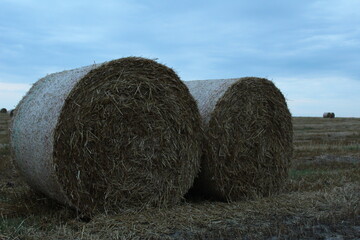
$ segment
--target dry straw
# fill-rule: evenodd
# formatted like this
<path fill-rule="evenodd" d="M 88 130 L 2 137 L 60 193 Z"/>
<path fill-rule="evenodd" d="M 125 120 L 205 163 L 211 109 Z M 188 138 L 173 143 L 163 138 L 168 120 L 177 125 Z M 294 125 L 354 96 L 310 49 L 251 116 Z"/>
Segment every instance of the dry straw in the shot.
<path fill-rule="evenodd" d="M 127 208 L 141 208 L 149 206 L 166 206 L 178 203 L 191 186 L 200 166 L 201 146 L 201 118 L 194 100 L 186 87 L 173 70 L 152 60 L 134 57 L 129 57 L 105 63 L 49 75 L 37 82 L 16 108 L 12 126 L 11 143 L 16 163 L 29 184 L 35 189 L 61 202 L 87 213 L 93 213 L 99 211 L 121 210 Z"/>
<path fill-rule="evenodd" d="M 291 115 L 289 111 L 284 97 L 278 88 L 270 81 L 263 78 L 247 77 L 238 79 L 191 81 L 186 82 L 191 93 L 197 101 L 204 122 L 206 137 L 202 163 L 202 170 L 199 177 L 195 183 L 194 192 L 200 192 L 225 200 L 232 201 L 270 195 L 278 192 L 287 178 L 293 150 L 292 141 L 293 135 Z"/>

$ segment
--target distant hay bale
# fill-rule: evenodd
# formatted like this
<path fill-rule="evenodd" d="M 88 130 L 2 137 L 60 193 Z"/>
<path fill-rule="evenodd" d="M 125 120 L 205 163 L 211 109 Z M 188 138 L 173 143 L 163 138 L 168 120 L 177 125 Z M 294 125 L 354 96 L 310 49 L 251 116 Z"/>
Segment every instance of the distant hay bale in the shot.
<path fill-rule="evenodd" d="M 202 192 L 213 197 L 231 201 L 271 195 L 279 191 L 287 178 L 293 150 L 292 140 L 293 138 L 292 119 L 284 97 L 278 88 L 270 81 L 263 78 L 247 77 L 239 79 L 209 80 L 191 81 L 185 82 L 191 93 L 197 101 L 205 126 L 206 137 L 200 175 L 195 181 L 195 185 L 191 192 L 195 193 Z"/>
<path fill-rule="evenodd" d="M 10 117 L 13 117 L 15 110 L 16 109 L 12 109 L 10 112 Z"/>
<path fill-rule="evenodd" d="M 323 113 L 323 118 L 330 118 L 331 114 L 330 112 L 327 112 Z"/>
<path fill-rule="evenodd" d="M 323 113 L 323 118 L 335 118 L 335 114 L 332 112 L 327 112 Z"/>
<path fill-rule="evenodd" d="M 52 198 L 87 213 L 121 210 L 128 207 L 135 208 L 153 206 L 161 207 L 178 203 L 191 186 L 200 166 L 201 146 L 202 137 L 201 128 L 201 118 L 195 102 L 188 90 L 173 70 L 152 60 L 134 57 L 129 57 L 100 64 L 49 75 L 37 82 L 17 106 L 12 125 L 11 144 L 16 163 L 30 186 Z"/>
<path fill-rule="evenodd" d="M 7 109 L 6 108 L 2 108 L 0 111 L 0 113 L 7 113 Z"/>

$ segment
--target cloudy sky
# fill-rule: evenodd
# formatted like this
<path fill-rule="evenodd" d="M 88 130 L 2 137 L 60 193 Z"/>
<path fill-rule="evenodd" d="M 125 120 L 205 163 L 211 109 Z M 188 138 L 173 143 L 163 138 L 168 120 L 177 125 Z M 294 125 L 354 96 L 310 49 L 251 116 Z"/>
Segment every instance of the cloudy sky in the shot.
<path fill-rule="evenodd" d="M 321 116 L 324 111 L 333 111 L 338 116 L 360 118 L 360 0 L 306 0 L 300 1 L 270 0 L 191 0 L 174 1 L 164 0 L 105 0 L 101 1 L 83 0 L 53 0 L 0 0 L 0 107 L 13 108 L 34 82 L 47 74 L 128 56 L 138 56 L 154 58 L 170 67 L 174 68 L 183 80 L 230 78 L 249 76 L 265 77 L 273 81 L 282 91 L 287 99 L 292 114 L 296 116 Z"/>

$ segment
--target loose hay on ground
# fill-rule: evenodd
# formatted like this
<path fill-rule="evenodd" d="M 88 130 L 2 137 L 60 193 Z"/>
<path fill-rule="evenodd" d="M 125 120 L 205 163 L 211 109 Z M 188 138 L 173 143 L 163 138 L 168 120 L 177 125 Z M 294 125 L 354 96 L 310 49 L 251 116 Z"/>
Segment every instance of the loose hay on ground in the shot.
<path fill-rule="evenodd" d="M 199 168 L 201 151 L 201 118 L 194 100 L 185 86 L 173 70 L 152 60 L 134 57 L 129 57 L 105 63 L 49 75 L 37 82 L 19 104 L 13 118 L 11 140 L 12 149 L 15 160 L 21 172 L 30 186 L 50 197 L 84 212 L 119 210 L 129 207 L 141 208 L 149 206 L 166 206 L 178 203 L 191 186 Z"/>
<path fill-rule="evenodd" d="M 278 192 L 281 188 L 288 176 L 288 170 L 293 150 L 292 141 L 293 135 L 291 115 L 289 111 L 284 97 L 278 88 L 270 81 L 263 78 L 247 77 L 239 79 L 210 80 L 190 81 L 185 82 L 197 102 L 203 119 L 206 136 L 202 162 L 202 169 L 199 177 L 195 182 L 193 193 L 202 192 L 211 196 L 230 201 L 252 198 L 260 196 L 267 196 Z"/>

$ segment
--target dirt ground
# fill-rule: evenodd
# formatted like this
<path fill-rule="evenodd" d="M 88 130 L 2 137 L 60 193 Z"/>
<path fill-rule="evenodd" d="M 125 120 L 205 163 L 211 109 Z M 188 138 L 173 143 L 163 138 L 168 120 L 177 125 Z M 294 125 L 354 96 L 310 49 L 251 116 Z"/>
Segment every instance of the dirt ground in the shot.
<path fill-rule="evenodd" d="M 130 211 L 117 215 L 97 215 L 91 219 L 78 216 L 74 211 L 32 191 L 19 175 L 11 162 L 8 134 L 9 115 L 0 113 L 0 239 L 273 239 L 360 239 L 360 118 L 337 118 L 333 119 L 313 118 L 293 118 L 295 152 L 289 179 L 281 193 L 275 196 L 246 201 L 228 203 L 196 198 L 186 199 L 177 206 L 166 209 L 148 209 L 136 212 Z"/>

